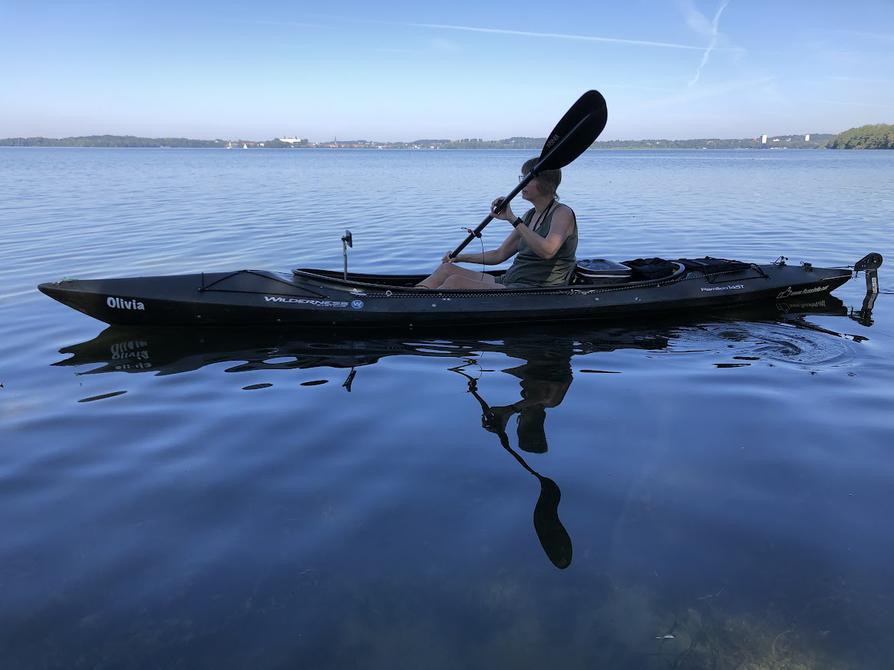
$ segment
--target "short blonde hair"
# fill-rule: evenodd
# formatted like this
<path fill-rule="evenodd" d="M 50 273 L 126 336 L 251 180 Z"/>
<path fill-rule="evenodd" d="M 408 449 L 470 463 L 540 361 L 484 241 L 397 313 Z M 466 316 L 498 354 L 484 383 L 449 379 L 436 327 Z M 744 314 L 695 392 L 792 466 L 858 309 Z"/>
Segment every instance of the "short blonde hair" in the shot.
<path fill-rule="evenodd" d="M 544 170 L 538 173 L 535 177 L 543 184 L 552 190 L 552 193 L 555 194 L 561 182 L 561 169 L 555 169 L 553 170 Z M 522 167 L 522 173 L 526 174 L 537 164 L 540 159 L 537 157 L 527 160 Z"/>

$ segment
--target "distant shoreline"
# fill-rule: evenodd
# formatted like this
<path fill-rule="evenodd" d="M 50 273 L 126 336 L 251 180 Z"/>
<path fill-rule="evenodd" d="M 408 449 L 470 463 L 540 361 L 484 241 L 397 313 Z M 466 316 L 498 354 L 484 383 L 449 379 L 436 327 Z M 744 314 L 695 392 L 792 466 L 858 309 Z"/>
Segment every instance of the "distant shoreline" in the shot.
<path fill-rule="evenodd" d="M 383 142 L 363 139 L 316 142 L 296 137 L 281 137 L 262 141 L 239 139 L 202 140 L 185 138 L 150 138 L 127 135 L 91 135 L 65 138 L 25 137 L 0 139 L 0 147 L 121 148 L 166 148 L 277 149 L 294 150 L 315 149 L 412 150 L 523 150 L 540 152 L 546 138 L 517 137 L 495 140 L 484 140 L 480 138 L 446 139 L 418 139 L 411 142 Z M 595 150 L 714 149 L 728 150 L 737 149 L 894 149 L 894 125 L 876 124 L 853 128 L 838 134 L 812 133 L 731 139 L 707 138 L 676 140 L 656 139 L 634 140 L 605 140 L 594 142 L 590 148 Z"/>
<path fill-rule="evenodd" d="M 262 141 L 246 140 L 198 140 L 183 138 L 150 138 L 105 135 L 62 138 L 62 139 L 38 137 L 0 139 L 0 147 L 45 148 L 200 148 L 231 149 L 282 149 L 287 150 L 322 149 L 407 150 L 436 151 L 443 150 L 525 150 L 540 151 L 546 138 L 517 137 L 499 140 L 465 139 L 458 140 L 424 139 L 408 142 L 379 142 L 368 140 L 336 140 L 318 143 L 293 138 Z M 715 149 L 823 149 L 837 136 L 832 134 L 804 134 L 755 138 L 727 139 L 710 138 L 679 140 L 652 139 L 648 140 L 620 140 L 598 141 L 593 144 L 592 150 Z"/>
<path fill-rule="evenodd" d="M 794 151 L 834 150 L 830 147 L 674 147 L 634 147 L 630 146 L 614 147 L 603 147 L 593 146 L 585 152 L 626 152 L 669 151 L 742 151 L 752 152 L 789 150 Z M 0 143 L 0 149 L 19 149 L 23 150 L 38 149 L 143 149 L 147 150 L 170 149 L 187 150 L 202 149 L 216 149 L 212 147 L 174 147 L 161 145 L 157 146 L 80 146 L 10 145 Z M 446 152 L 486 150 L 490 151 L 505 152 L 539 151 L 541 149 L 507 148 L 469 149 L 435 149 L 423 148 L 417 149 L 396 147 L 380 149 L 389 152 Z M 349 151 L 372 152 L 379 149 L 373 148 L 347 147 L 307 147 L 305 151 Z M 254 147 L 251 149 L 273 151 L 273 147 Z"/>

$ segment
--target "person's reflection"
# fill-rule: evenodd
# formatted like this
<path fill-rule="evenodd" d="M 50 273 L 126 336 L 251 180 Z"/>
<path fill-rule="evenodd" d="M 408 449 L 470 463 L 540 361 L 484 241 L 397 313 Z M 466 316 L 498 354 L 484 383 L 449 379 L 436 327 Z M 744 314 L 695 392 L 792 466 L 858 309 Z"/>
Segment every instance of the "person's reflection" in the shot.
<path fill-rule="evenodd" d="M 546 410 L 558 406 L 564 398 L 572 382 L 571 351 L 566 357 L 559 355 L 553 349 L 553 356 L 527 359 L 523 364 L 502 371 L 519 378 L 521 388 L 521 399 L 509 405 L 491 407 L 492 420 L 505 430 L 510 418 L 517 413 L 517 424 L 516 429 L 519 449 L 529 453 L 544 453 L 549 449 L 545 429 Z"/>
<path fill-rule="evenodd" d="M 469 380 L 469 391 L 478 401 L 482 409 L 482 426 L 498 436 L 503 447 L 519 464 L 540 482 L 540 494 L 534 508 L 533 521 L 536 534 L 547 556 L 556 567 L 563 569 L 570 565 L 572 557 L 572 542 L 557 513 L 561 492 L 554 481 L 531 468 L 521 455 L 512 448 L 505 428 L 511 416 L 517 414 L 518 445 L 521 450 L 531 453 L 545 453 L 548 447 L 544 424 L 547 408 L 557 407 L 563 400 L 572 381 L 571 358 L 574 350 L 570 341 L 557 349 L 555 340 L 547 344 L 543 343 L 533 351 L 512 351 L 507 347 L 506 354 L 525 360 L 523 364 L 503 371 L 520 379 L 521 399 L 509 405 L 491 407 L 479 394 L 476 380 L 459 368 L 453 368 Z"/>

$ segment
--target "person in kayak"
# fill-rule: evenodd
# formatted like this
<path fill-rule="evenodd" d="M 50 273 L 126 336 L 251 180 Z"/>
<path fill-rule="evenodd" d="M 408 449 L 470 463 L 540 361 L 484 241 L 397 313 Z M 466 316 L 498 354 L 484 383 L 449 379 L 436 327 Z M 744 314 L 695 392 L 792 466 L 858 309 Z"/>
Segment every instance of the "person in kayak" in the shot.
<path fill-rule="evenodd" d="M 561 170 L 545 170 L 531 180 L 521 192 L 522 197 L 534 206 L 521 217 L 516 217 L 509 204 L 500 214 L 493 211 L 503 199 L 499 197 L 492 202 L 491 210 L 493 217 L 511 223 L 513 229 L 498 248 L 481 253 L 464 253 L 450 259 L 449 253 L 445 255 L 439 268 L 416 286 L 431 289 L 496 289 L 553 286 L 567 284 L 576 266 L 576 251 L 578 239 L 576 217 L 571 208 L 558 202 L 557 189 L 561 181 Z M 486 265 L 498 265 L 513 256 L 517 255 L 509 269 L 498 279 L 484 272 L 478 272 L 457 266 L 456 262 L 479 263 Z M 533 157 L 522 165 L 522 175 L 526 174 L 538 161 Z"/>

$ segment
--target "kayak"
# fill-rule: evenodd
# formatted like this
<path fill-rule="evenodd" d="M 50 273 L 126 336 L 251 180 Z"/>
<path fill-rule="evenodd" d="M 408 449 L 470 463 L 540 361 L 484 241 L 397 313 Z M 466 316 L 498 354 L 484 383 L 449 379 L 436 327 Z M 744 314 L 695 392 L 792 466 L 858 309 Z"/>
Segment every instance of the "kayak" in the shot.
<path fill-rule="evenodd" d="M 670 260 L 651 258 L 617 262 L 599 259 L 580 261 L 570 282 L 563 286 L 474 290 L 464 289 L 427 290 L 415 287 L 424 275 L 383 275 L 298 268 L 290 273 L 255 270 L 127 278 L 68 280 L 41 284 L 38 290 L 60 302 L 108 324 L 148 326 L 263 326 L 286 325 L 313 328 L 406 328 L 573 321 L 696 311 L 822 295 L 832 291 L 862 271 L 877 284 L 877 268 L 883 263 L 880 254 L 870 253 L 853 266 L 825 268 L 806 263 L 788 264 L 783 257 L 771 264 L 759 264 L 712 257 Z M 502 271 L 489 272 L 498 278 Z"/>

